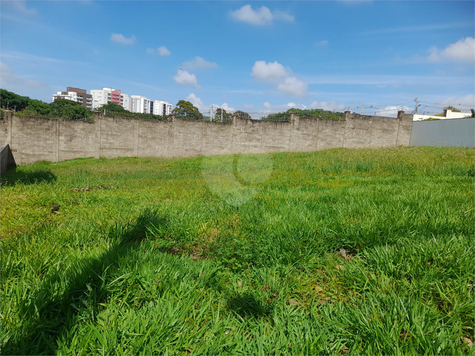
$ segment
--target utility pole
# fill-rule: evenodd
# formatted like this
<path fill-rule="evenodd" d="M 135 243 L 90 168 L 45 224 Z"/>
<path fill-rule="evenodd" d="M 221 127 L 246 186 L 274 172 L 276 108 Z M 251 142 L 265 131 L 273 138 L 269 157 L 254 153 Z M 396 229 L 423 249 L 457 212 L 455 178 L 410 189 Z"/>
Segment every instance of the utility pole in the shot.
<path fill-rule="evenodd" d="M 364 104 L 362 104 L 361 112 L 361 116 L 362 114 L 363 116 Z"/>
<path fill-rule="evenodd" d="M 211 105 L 210 108 L 210 115 L 209 113 L 210 117 L 210 121 L 212 121 L 213 109 L 213 105 Z"/>
<path fill-rule="evenodd" d="M 417 114 L 418 106 L 419 106 L 419 102 L 417 98 L 415 98 L 414 101 L 416 102 L 415 109 L 415 114 Z"/>

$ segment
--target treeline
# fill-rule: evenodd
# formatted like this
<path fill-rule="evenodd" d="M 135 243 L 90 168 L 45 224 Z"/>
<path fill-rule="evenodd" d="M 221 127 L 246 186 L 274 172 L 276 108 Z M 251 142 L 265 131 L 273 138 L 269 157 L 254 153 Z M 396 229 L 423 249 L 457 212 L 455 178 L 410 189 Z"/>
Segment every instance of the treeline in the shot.
<path fill-rule="evenodd" d="M 262 118 L 262 120 L 267 121 L 289 121 L 290 115 L 292 113 L 296 114 L 297 116 L 304 117 L 318 118 L 336 120 L 343 120 L 344 113 L 338 112 L 326 111 L 322 109 L 303 109 L 291 108 L 285 112 L 279 113 L 271 114 Z"/>
<path fill-rule="evenodd" d="M 89 110 L 77 102 L 65 99 L 56 99 L 51 103 L 47 103 L 11 92 L 4 89 L 0 89 L 0 108 L 5 109 L 14 110 L 17 115 L 24 116 L 49 117 L 52 118 L 61 118 L 73 120 L 93 121 L 93 111 Z M 95 110 L 105 113 L 106 116 L 115 116 L 154 120 L 166 120 L 166 118 L 161 116 L 149 114 L 133 113 L 114 103 L 109 103 Z"/>
<path fill-rule="evenodd" d="M 4 109 L 8 109 L 16 111 L 16 114 L 22 116 L 31 116 L 63 118 L 74 120 L 92 121 L 92 112 L 84 107 L 79 103 L 64 99 L 58 99 L 51 103 L 46 103 L 42 101 L 19 95 L 4 89 L 0 89 L 0 107 Z"/>
<path fill-rule="evenodd" d="M 0 89 L 0 108 L 13 110 L 16 111 L 17 115 L 62 118 L 74 120 L 93 121 L 93 111 L 87 109 L 79 103 L 65 99 L 57 99 L 51 103 L 47 103 L 11 92 L 4 89 Z M 299 116 L 337 120 L 343 120 L 343 113 L 339 112 L 326 111 L 322 109 L 303 109 L 291 108 L 285 112 L 272 114 L 262 118 L 265 121 L 289 121 L 290 114 L 293 113 Z M 95 110 L 103 113 L 107 116 L 116 116 L 140 119 L 165 121 L 168 117 L 158 115 L 138 113 L 134 113 L 126 110 L 120 105 L 113 103 L 109 103 Z M 197 108 L 190 101 L 179 100 L 172 112 L 172 115 L 181 118 L 193 120 L 208 120 L 211 118 L 202 115 Z M 217 108 L 216 113 L 212 120 L 216 122 L 221 121 L 221 109 L 223 121 L 230 122 L 233 114 L 242 119 L 252 119 L 248 113 L 241 111 L 230 113 L 223 109 Z"/>

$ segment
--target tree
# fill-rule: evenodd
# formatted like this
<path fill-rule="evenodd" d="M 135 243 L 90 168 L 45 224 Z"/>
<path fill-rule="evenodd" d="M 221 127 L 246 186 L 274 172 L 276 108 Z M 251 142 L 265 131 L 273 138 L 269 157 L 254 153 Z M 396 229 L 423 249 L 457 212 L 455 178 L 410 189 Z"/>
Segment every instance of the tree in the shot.
<path fill-rule="evenodd" d="M 31 99 L 29 97 L 21 96 L 15 93 L 8 91 L 4 89 L 0 89 L 0 107 L 4 108 L 13 109 L 17 111 L 21 111 L 25 109 L 28 105 Z"/>
<path fill-rule="evenodd" d="M 471 117 L 474 118 L 475 118 L 475 109 L 471 109 Z"/>
<path fill-rule="evenodd" d="M 73 120 L 82 120 L 92 115 L 92 113 L 78 102 L 73 101 L 65 99 L 57 99 L 50 104 L 51 112 L 52 115 Z"/>
<path fill-rule="evenodd" d="M 221 110 L 223 115 L 223 120 L 228 119 L 232 117 L 232 115 L 231 113 L 227 113 L 225 109 L 217 108 L 214 121 L 220 121 L 221 119 Z"/>
<path fill-rule="evenodd" d="M 202 120 L 203 116 L 199 111 L 191 102 L 183 100 L 179 100 L 172 112 L 173 115 L 189 118 Z"/>
<path fill-rule="evenodd" d="M 50 105 L 39 100 L 30 100 L 28 105 L 25 109 L 27 112 L 32 114 L 47 115 L 51 113 L 51 109 Z"/>
<path fill-rule="evenodd" d="M 238 118 L 243 119 L 251 119 L 251 118 L 250 114 L 247 113 L 239 110 L 234 113 L 234 116 L 235 114 Z"/>
<path fill-rule="evenodd" d="M 116 103 L 110 102 L 109 103 L 104 105 L 97 109 L 97 111 L 101 111 L 102 113 L 105 109 L 106 111 L 107 112 L 121 112 L 128 111 L 121 106 Z"/>

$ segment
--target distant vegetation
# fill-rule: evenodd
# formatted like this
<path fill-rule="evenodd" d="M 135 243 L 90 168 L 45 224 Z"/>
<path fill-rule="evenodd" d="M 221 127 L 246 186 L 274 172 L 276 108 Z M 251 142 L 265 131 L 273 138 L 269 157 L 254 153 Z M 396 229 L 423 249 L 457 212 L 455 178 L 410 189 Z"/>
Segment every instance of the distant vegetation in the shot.
<path fill-rule="evenodd" d="M 140 113 L 134 113 L 126 110 L 121 106 L 115 103 L 110 102 L 107 104 L 95 110 L 97 111 L 104 112 L 106 116 L 114 116 L 131 118 L 140 119 L 153 120 L 166 121 L 167 118 L 163 116 L 150 114 Z"/>
<path fill-rule="evenodd" d="M 65 99 L 56 99 L 51 103 L 47 103 L 11 92 L 4 89 L 0 89 L 0 108 L 5 109 L 14 110 L 18 116 L 34 116 L 41 117 L 60 118 L 74 120 L 93 121 L 93 111 L 87 109 L 77 102 Z M 114 103 L 109 103 L 95 110 L 105 112 L 105 116 L 116 116 L 141 119 L 154 120 L 165 120 L 167 118 L 157 115 L 137 113 L 133 113 Z"/>
<path fill-rule="evenodd" d="M 203 115 L 200 113 L 198 108 L 194 106 L 191 102 L 184 100 L 179 100 L 172 112 L 172 114 L 176 116 L 176 117 L 188 119 L 203 120 Z"/>
<path fill-rule="evenodd" d="M 0 89 L 0 107 L 6 109 L 15 110 L 17 115 L 24 116 L 31 116 L 63 118 L 67 119 L 76 120 L 92 121 L 92 112 L 84 107 L 79 103 L 64 99 L 58 99 L 51 103 L 46 103 L 42 101 L 19 95 L 4 89 Z"/>
<path fill-rule="evenodd" d="M 262 118 L 262 120 L 267 121 L 289 121 L 290 114 L 293 113 L 301 117 L 306 117 L 327 119 L 336 120 L 343 120 L 343 116 L 344 114 L 340 112 L 336 112 L 326 111 L 322 109 L 299 109 L 293 108 L 281 113 L 271 114 L 267 116 Z"/>

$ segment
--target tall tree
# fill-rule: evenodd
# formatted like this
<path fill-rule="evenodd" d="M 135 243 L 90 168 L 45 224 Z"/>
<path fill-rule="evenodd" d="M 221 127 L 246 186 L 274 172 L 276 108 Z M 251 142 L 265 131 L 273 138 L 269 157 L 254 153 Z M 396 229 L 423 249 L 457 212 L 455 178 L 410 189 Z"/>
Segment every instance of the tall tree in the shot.
<path fill-rule="evenodd" d="M 219 108 L 217 108 L 215 116 L 215 121 L 220 121 L 221 119 L 221 110 L 223 115 L 223 120 L 228 119 L 232 117 L 232 115 L 231 113 L 227 113 L 225 109 Z"/>
<path fill-rule="evenodd" d="M 242 119 L 251 119 L 251 118 L 250 114 L 247 113 L 240 110 L 237 111 L 233 114 Z"/>
<path fill-rule="evenodd" d="M 51 109 L 50 105 L 39 100 L 30 100 L 28 105 L 25 109 L 25 111 L 32 113 L 30 114 L 34 114 L 36 113 L 42 115 L 46 115 L 50 114 L 52 110 Z"/>
<path fill-rule="evenodd" d="M 199 111 L 191 102 L 184 100 L 179 100 L 172 112 L 174 115 L 188 118 L 197 119 L 203 119 L 203 116 Z"/>
<path fill-rule="evenodd" d="M 106 110 L 106 112 L 122 112 L 126 111 L 123 107 L 117 104 L 118 103 L 109 102 L 109 103 L 104 105 L 97 109 L 97 111 L 102 111 Z"/>
<path fill-rule="evenodd" d="M 0 89 L 0 107 L 4 108 L 13 109 L 17 111 L 21 111 L 25 109 L 28 105 L 31 99 L 30 98 L 25 96 L 21 96 L 15 93 L 8 91 L 4 89 Z"/>

